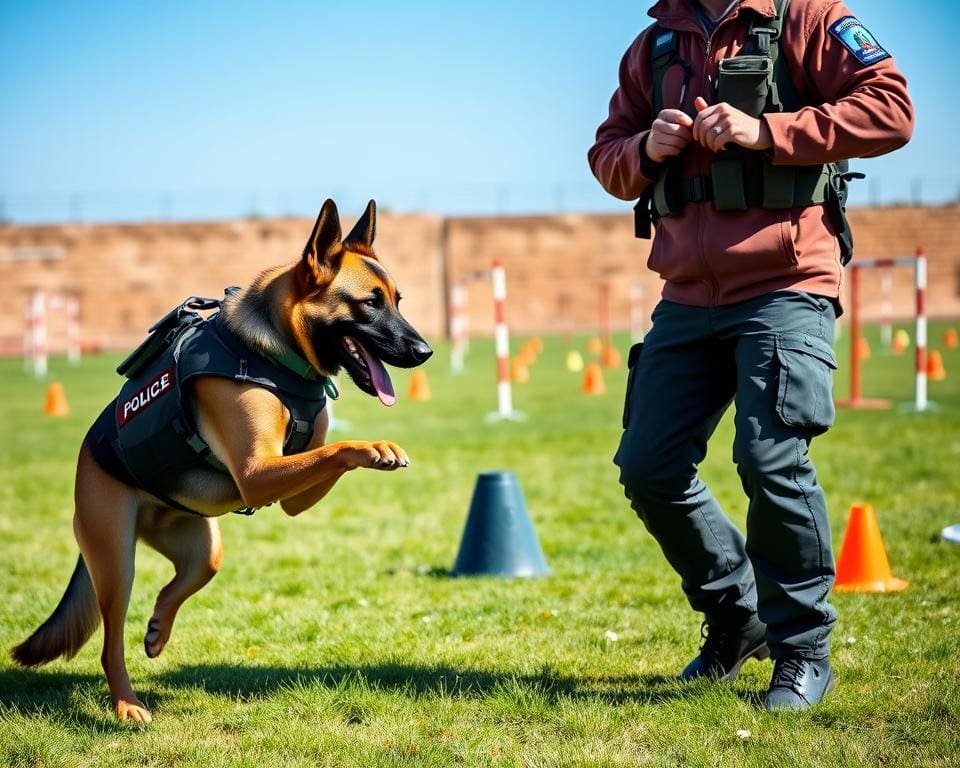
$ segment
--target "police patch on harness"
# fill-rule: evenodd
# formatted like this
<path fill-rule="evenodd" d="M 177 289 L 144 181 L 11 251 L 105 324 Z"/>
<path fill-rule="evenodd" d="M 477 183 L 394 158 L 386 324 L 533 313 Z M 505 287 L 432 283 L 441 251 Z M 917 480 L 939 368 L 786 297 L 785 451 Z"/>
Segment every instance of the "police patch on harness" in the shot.
<path fill-rule="evenodd" d="M 149 382 L 117 405 L 117 418 L 119 426 L 123 426 L 129 421 L 148 407 L 173 387 L 175 368 L 170 368 L 156 376 Z"/>
<path fill-rule="evenodd" d="M 829 29 L 830 33 L 842 43 L 862 65 L 871 65 L 890 57 L 890 54 L 881 47 L 871 33 L 855 17 L 847 16 L 834 23 Z"/>

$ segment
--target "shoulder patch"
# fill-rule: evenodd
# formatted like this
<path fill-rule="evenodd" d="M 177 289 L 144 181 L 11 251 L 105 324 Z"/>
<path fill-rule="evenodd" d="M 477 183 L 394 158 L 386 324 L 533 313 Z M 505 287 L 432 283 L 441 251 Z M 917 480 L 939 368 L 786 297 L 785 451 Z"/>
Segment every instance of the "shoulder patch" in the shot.
<path fill-rule="evenodd" d="M 867 30 L 859 20 L 852 16 L 845 16 L 830 26 L 829 32 L 847 48 L 862 65 L 872 65 L 890 57 L 889 53 L 882 48 L 871 33 Z"/>

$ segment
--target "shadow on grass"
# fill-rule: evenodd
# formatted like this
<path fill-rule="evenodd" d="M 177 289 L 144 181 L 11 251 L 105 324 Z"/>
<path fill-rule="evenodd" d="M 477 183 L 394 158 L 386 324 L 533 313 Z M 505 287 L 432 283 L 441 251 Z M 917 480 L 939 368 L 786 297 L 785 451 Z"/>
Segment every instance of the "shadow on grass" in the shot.
<path fill-rule="evenodd" d="M 653 704 L 697 696 L 698 687 L 683 687 L 673 678 L 660 675 L 598 676 L 567 676 L 548 671 L 536 674 L 522 674 L 505 671 L 489 671 L 440 665 L 412 665 L 396 661 L 355 666 L 341 665 L 306 667 L 228 665 L 201 664 L 184 666 L 163 672 L 140 683 L 139 690 L 152 705 L 177 697 L 177 690 L 192 690 L 227 698 L 268 698 L 296 686 L 339 688 L 363 687 L 377 691 L 396 692 L 418 699 L 461 697 L 479 699 L 502 695 L 524 695 L 528 692 L 550 703 L 566 700 L 595 700 L 614 705 L 630 702 Z M 99 689 L 107 690 L 101 675 L 12 669 L 0 670 L 0 713 L 67 718 L 79 725 L 104 729 L 109 718 L 84 717 L 77 709 L 76 693 Z"/>

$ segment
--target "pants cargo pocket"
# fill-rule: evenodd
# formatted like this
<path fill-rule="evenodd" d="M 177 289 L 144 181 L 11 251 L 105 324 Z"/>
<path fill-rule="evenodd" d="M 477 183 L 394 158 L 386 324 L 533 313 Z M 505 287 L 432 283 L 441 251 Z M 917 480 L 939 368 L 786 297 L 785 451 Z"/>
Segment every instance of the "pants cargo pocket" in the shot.
<path fill-rule="evenodd" d="M 622 419 L 622 425 L 623 429 L 627 429 L 629 423 L 631 396 L 636 376 L 637 364 L 643 348 L 643 341 L 635 344 L 630 348 L 628 356 L 628 373 Z"/>
<path fill-rule="evenodd" d="M 779 368 L 777 414 L 783 423 L 790 426 L 812 428 L 820 432 L 826 431 L 834 422 L 835 410 L 832 394 L 832 376 L 837 367 L 837 361 L 831 345 L 827 340 L 820 337 L 802 333 L 786 333 L 777 336 L 776 351 Z"/>

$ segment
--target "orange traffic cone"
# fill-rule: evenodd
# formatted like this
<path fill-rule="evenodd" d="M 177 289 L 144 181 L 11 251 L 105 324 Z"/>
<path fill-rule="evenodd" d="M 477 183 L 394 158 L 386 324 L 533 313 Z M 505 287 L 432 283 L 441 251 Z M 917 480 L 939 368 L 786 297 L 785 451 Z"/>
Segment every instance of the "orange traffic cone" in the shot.
<path fill-rule="evenodd" d="M 868 340 L 864 337 L 860 337 L 858 345 L 858 356 L 860 360 L 868 360 L 871 356 L 871 349 Z"/>
<path fill-rule="evenodd" d="M 928 355 L 927 364 L 927 376 L 932 381 L 941 381 L 946 380 L 947 376 L 941 353 L 937 350 L 930 350 Z"/>
<path fill-rule="evenodd" d="M 69 414 L 70 410 L 62 384 L 58 382 L 52 382 L 47 389 L 44 411 L 45 415 L 60 416 L 64 416 Z"/>
<path fill-rule="evenodd" d="M 600 365 L 596 363 L 590 363 L 586 368 L 585 375 L 582 388 L 585 395 L 601 395 L 605 394 L 605 383 Z"/>
<path fill-rule="evenodd" d="M 942 342 L 944 347 L 950 349 L 957 348 L 960 344 L 960 339 L 958 339 L 958 331 L 954 328 L 948 328 L 944 333 Z"/>
<path fill-rule="evenodd" d="M 511 361 L 511 380 L 516 383 L 527 383 L 531 377 L 525 360 L 518 356 Z"/>
<path fill-rule="evenodd" d="M 427 401 L 431 399 L 431 392 L 429 383 L 426 375 L 424 371 L 419 369 L 414 371 L 411 377 L 408 389 L 408 399 L 416 401 Z"/>
<path fill-rule="evenodd" d="M 602 353 L 603 349 L 603 345 L 602 340 L 598 337 L 591 337 L 587 343 L 587 350 L 589 355 L 598 355 Z"/>
<path fill-rule="evenodd" d="M 609 344 L 604 347 L 601 358 L 601 363 L 604 368 L 617 368 L 622 364 L 621 356 L 617 349 L 612 345 Z"/>
<path fill-rule="evenodd" d="M 544 345 L 541 337 L 533 337 L 529 342 L 535 351 L 538 355 L 543 352 Z"/>
<path fill-rule="evenodd" d="M 836 571 L 835 590 L 858 592 L 890 592 L 904 590 L 909 582 L 896 578 L 892 574 L 875 513 L 870 503 L 852 504 Z"/>

